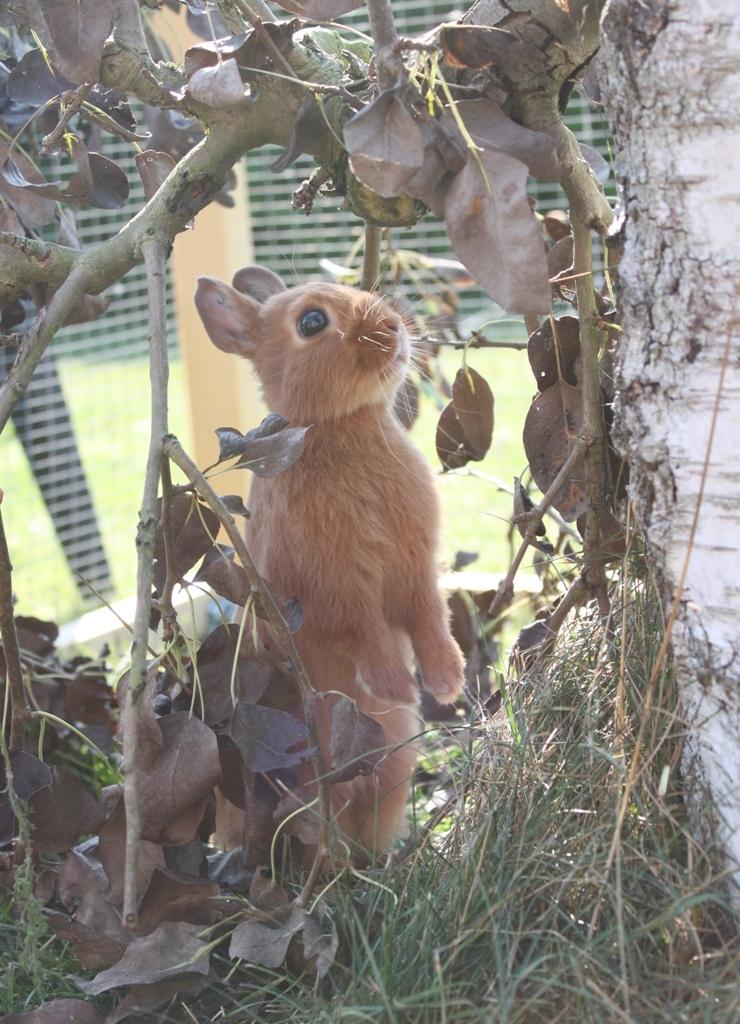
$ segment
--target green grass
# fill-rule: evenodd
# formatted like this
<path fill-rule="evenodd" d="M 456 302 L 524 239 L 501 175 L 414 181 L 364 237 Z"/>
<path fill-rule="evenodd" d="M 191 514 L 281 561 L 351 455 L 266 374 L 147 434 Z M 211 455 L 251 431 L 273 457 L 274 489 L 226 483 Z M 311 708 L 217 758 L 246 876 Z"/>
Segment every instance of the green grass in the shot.
<path fill-rule="evenodd" d="M 415 803 L 419 822 L 449 793 L 455 795 L 449 815 L 434 832 L 420 833 L 403 862 L 367 872 L 371 880 L 344 875 L 324 896 L 341 938 L 336 964 L 319 987 L 310 976 L 239 966 L 183 1009 L 148 1015 L 147 1021 L 282 1024 L 602 1024 L 735 1024 L 740 1018 L 740 947 L 713 856 L 699 846 L 688 830 L 678 769 L 683 728 L 674 715 L 673 680 L 667 671 L 658 677 L 654 709 L 644 721 L 645 747 L 613 867 L 605 867 L 615 830 L 616 810 L 642 717 L 647 683 L 660 643 L 662 623 L 658 602 L 641 584 L 631 582 L 623 629 L 618 587 L 615 592 L 616 637 L 603 641 L 597 623 L 584 613 L 561 638 L 551 661 L 533 668 L 526 682 L 511 678 L 508 689 L 520 739 L 514 741 L 505 716 L 479 721 L 475 731 L 434 731 L 428 735 L 426 767 L 440 772 L 436 785 L 419 784 Z M 69 964 L 61 947 L 55 946 L 62 958 L 56 965 L 46 949 L 49 994 L 67 994 Z M 615 711 L 623 685 L 626 727 L 620 740 L 615 731 Z M 234 966 L 219 952 L 213 958 L 222 979 Z M 0 928 L 0 941 L 11 951 L 11 938 Z"/>
<path fill-rule="evenodd" d="M 64 358 L 59 365 L 62 382 L 113 576 L 116 596 L 120 598 L 134 593 L 136 559 L 134 541 L 149 434 L 149 391 L 147 359 L 94 362 Z M 0 459 L 2 466 L 3 514 L 14 566 L 14 588 L 18 601 L 17 612 L 66 622 L 85 610 L 85 605 L 75 585 L 21 445 L 10 426 L 0 441 Z M 178 359 L 171 366 L 170 402 L 172 427 L 186 442 L 189 437 L 183 365 Z"/>
<path fill-rule="evenodd" d="M 638 1024 L 735 1024 L 740 1017 L 740 945 L 726 910 L 726 896 L 711 860 L 687 829 L 677 768 L 682 730 L 670 713 L 674 696 L 669 673 L 658 679 L 657 710 L 646 720 L 646 757 L 635 788 L 614 867 L 605 869 L 615 827 L 615 812 L 642 711 L 646 682 L 661 639 L 661 619 L 656 601 L 635 584 L 631 592 L 624 634 L 602 647 L 594 621 L 584 616 L 561 642 L 552 663 L 534 672 L 526 685 L 509 684 L 521 741 L 515 744 L 502 716 L 483 725 L 471 746 L 468 736 L 436 738 L 445 762 L 455 753 L 456 767 L 448 783 L 460 794 L 454 810 L 435 835 L 426 837 L 403 864 L 373 874 L 378 886 L 358 880 L 341 881 L 327 896 L 341 937 L 338 962 L 318 994 L 307 979 L 244 968 L 193 1008 L 198 1020 L 245 1020 L 244 1006 L 264 1000 L 255 1020 L 270 1022 L 413 1024 L 529 1024 L 623 1022 Z M 623 748 L 615 733 L 615 705 L 623 651 L 627 729 Z M 665 793 L 659 783 L 665 766 L 671 768 Z"/>

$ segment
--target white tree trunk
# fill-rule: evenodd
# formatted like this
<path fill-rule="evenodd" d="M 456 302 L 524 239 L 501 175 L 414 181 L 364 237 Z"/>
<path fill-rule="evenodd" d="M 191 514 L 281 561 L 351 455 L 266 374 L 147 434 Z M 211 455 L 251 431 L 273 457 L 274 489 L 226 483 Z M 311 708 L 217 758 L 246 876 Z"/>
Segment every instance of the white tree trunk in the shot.
<path fill-rule="evenodd" d="M 619 271 L 624 326 L 617 383 L 618 442 L 631 462 L 631 493 L 669 609 L 686 573 L 673 640 L 681 712 L 690 727 L 683 767 L 691 786 L 694 817 L 716 841 L 734 875 L 733 900 L 740 909 L 740 479 L 740 8 L 737 0 L 610 0 L 603 19 L 604 41 L 599 55 L 602 98 L 611 117 L 626 216 L 624 252 Z M 716 424 L 708 470 L 704 470 L 716 408 Z M 698 506 L 698 522 L 692 544 L 690 534 Z"/>

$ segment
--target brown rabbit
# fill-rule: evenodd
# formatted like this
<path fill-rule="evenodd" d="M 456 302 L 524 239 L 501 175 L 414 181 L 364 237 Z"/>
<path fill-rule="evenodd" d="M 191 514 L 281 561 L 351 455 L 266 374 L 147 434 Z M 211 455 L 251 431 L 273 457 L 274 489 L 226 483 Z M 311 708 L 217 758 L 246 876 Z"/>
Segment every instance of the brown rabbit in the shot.
<path fill-rule="evenodd" d="M 232 287 L 211 278 L 200 277 L 195 301 L 209 336 L 217 348 L 249 358 L 257 371 L 267 405 L 295 425 L 310 425 L 303 455 L 290 469 L 273 479 L 253 478 L 247 542 L 261 572 L 283 595 L 298 597 L 304 612 L 304 623 L 295 640 L 317 690 L 341 690 L 382 725 L 389 751 L 371 776 L 332 786 L 332 798 L 343 833 L 359 854 L 385 852 L 403 827 L 406 801 L 417 756 L 412 740 L 419 732 L 418 689 L 413 673 L 414 655 L 424 687 L 442 703 L 454 701 L 463 687 L 463 657 L 450 632 L 446 604 L 438 589 L 437 553 L 439 512 L 432 473 L 394 414 L 394 398 L 407 372 L 411 346 L 401 318 L 378 296 L 336 284 L 318 283 L 287 289 L 279 277 L 264 268 L 246 267 L 235 275 Z M 327 714 L 318 718 L 322 747 L 328 740 Z"/>

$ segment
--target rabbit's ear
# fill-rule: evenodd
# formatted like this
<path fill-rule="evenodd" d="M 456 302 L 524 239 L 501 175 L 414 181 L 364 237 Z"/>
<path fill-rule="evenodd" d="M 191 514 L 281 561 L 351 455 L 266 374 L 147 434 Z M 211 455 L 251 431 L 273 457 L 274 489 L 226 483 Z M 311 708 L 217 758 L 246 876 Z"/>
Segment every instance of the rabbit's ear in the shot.
<path fill-rule="evenodd" d="M 195 303 L 208 335 L 215 346 L 224 351 L 252 358 L 256 349 L 260 327 L 260 308 L 257 302 L 217 279 L 206 277 L 199 277 L 195 297 Z"/>
<path fill-rule="evenodd" d="M 280 277 L 268 269 L 254 265 L 250 265 L 239 270 L 233 275 L 232 286 L 241 293 L 252 298 L 258 303 L 262 303 L 272 296 L 286 290 L 286 286 Z"/>

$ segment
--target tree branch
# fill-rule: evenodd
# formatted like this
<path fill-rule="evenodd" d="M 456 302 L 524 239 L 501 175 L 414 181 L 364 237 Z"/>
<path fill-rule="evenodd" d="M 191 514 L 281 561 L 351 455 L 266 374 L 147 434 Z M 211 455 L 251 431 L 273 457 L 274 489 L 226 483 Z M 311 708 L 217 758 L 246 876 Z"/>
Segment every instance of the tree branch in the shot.
<path fill-rule="evenodd" d="M 166 568 L 166 577 L 163 585 L 162 592 L 157 601 L 157 605 L 162 619 L 162 632 L 163 640 L 167 643 L 173 639 L 175 635 L 177 617 L 172 601 L 174 586 L 178 581 L 173 570 L 175 562 L 175 553 L 172 533 L 171 512 L 171 502 L 174 494 L 169 459 L 163 456 L 161 464 L 162 498 L 161 525 L 164 544 Z"/>
<path fill-rule="evenodd" d="M 321 749 L 315 715 L 316 692 L 300 657 L 291 633 L 278 603 L 260 575 L 234 518 L 201 472 L 185 452 L 177 438 L 171 435 L 164 440 L 163 453 L 178 466 L 193 485 L 196 491 L 218 517 L 227 534 L 246 573 L 253 595 L 259 599 L 280 647 L 289 661 L 302 699 L 306 729 L 310 743 L 315 749 L 312 760 L 318 786 L 320 831 L 317 852 L 311 871 L 296 904 L 302 906 L 308 901 L 317 881 L 323 864 L 330 851 L 329 837 L 331 817 L 330 790 Z"/>
<path fill-rule="evenodd" d="M 2 516 L 0 510 L 0 633 L 6 666 L 6 682 L 10 695 L 10 732 L 9 743 L 11 751 L 22 749 L 26 722 L 32 718 L 24 684 L 22 667 L 13 611 L 12 568 Z M 4 493 L 0 490 L 0 505 Z"/>
<path fill-rule="evenodd" d="M 398 84 L 403 72 L 403 62 L 398 44 L 399 38 L 396 29 L 390 0 L 368 0 L 368 9 L 371 32 L 375 44 L 374 48 L 378 79 L 381 90 L 389 89 Z"/>
<path fill-rule="evenodd" d="M 168 427 L 167 399 L 168 363 L 166 332 L 166 268 L 167 242 L 152 236 L 142 246 L 147 275 L 149 303 L 149 335 L 151 402 L 150 441 L 136 542 L 138 554 L 136 611 L 134 620 L 131 665 L 122 713 L 124 800 L 126 812 L 126 846 L 123 911 L 122 915 L 124 928 L 135 929 L 138 917 L 137 864 L 141 842 L 141 816 L 138 781 L 138 702 L 143 689 L 147 671 L 147 643 L 152 601 L 153 561 L 157 521 L 157 497 L 163 453 L 162 446 Z"/>
<path fill-rule="evenodd" d="M 15 292 L 19 294 L 26 290 L 28 281 L 41 282 L 48 284 L 60 284 L 69 274 L 80 254 L 78 250 L 35 239 L 5 231 L 0 231 L 0 280 L 3 293 Z"/>
<path fill-rule="evenodd" d="M 361 281 L 361 288 L 366 291 L 374 291 L 380 286 L 380 266 L 382 235 L 382 228 L 367 221 L 365 225 L 363 262 Z"/>
<path fill-rule="evenodd" d="M 539 503 L 527 516 L 528 522 L 522 542 L 504 578 L 498 588 L 489 609 L 489 616 L 495 617 L 509 604 L 513 597 L 513 581 L 526 552 L 535 538 L 537 529 L 555 496 L 566 481 L 574 468 L 583 456 L 591 441 L 585 434 L 581 434 L 575 440 L 566 460 Z"/>

